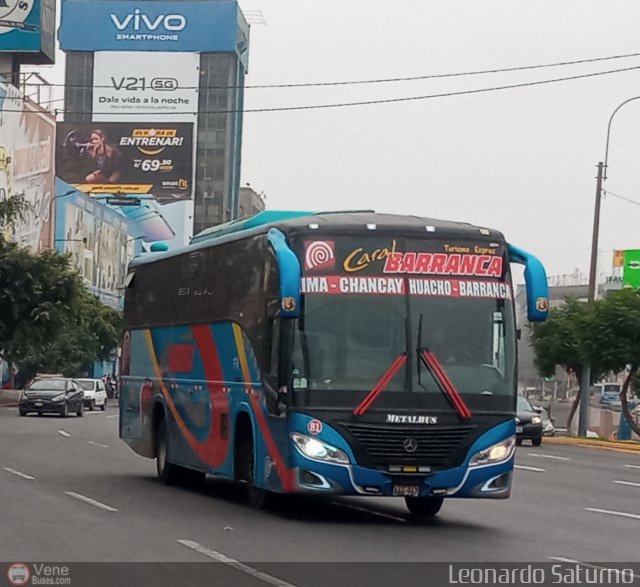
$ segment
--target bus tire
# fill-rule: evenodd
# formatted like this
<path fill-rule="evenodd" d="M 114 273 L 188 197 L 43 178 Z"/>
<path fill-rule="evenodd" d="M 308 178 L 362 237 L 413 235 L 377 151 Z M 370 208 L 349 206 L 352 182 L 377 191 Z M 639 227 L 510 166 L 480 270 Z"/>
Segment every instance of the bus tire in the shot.
<path fill-rule="evenodd" d="M 265 509 L 269 507 L 271 501 L 272 493 L 268 491 L 255 486 L 255 453 L 253 439 L 249 423 L 241 422 L 236 436 L 235 449 L 235 473 L 236 481 L 244 486 L 247 500 L 250 505 L 257 509 Z"/>
<path fill-rule="evenodd" d="M 438 514 L 443 504 L 444 498 L 442 497 L 405 497 L 405 502 L 408 510 L 413 516 L 422 517 L 433 517 Z"/>
<path fill-rule="evenodd" d="M 164 485 L 170 485 L 175 484 L 178 480 L 178 471 L 176 466 L 171 463 L 171 451 L 170 447 L 168 425 L 165 418 L 161 417 L 157 423 L 155 438 L 156 470 L 159 481 Z"/>

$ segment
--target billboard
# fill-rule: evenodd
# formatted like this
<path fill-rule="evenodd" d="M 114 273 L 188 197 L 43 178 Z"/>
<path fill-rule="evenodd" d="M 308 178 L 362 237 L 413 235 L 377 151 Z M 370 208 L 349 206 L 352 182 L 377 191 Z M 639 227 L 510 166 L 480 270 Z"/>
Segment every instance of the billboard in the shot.
<path fill-rule="evenodd" d="M 93 194 L 151 194 L 159 200 L 191 199 L 193 187 L 193 143 L 194 123 L 172 123 L 161 121 L 154 124 L 110 122 L 94 123 L 59 123 L 56 153 L 57 175 L 81 191 Z"/>
<path fill-rule="evenodd" d="M 45 63 L 52 64 L 54 60 L 55 0 L 1 0 L 0 5 L 0 52 L 23 53 L 31 53 L 38 54 L 36 58 L 22 61 L 41 64 Z"/>
<path fill-rule="evenodd" d="M 625 251 L 623 250 L 614 250 L 613 255 L 613 269 L 625 267 L 624 266 L 624 255 Z"/>
<path fill-rule="evenodd" d="M 92 120 L 101 122 L 132 121 L 147 121 L 194 122 L 197 116 L 198 104 L 199 68 L 200 55 L 196 53 L 156 53 L 152 54 L 133 52 L 97 52 L 94 56 L 94 68 Z"/>
<path fill-rule="evenodd" d="M 623 287 L 630 287 L 635 289 L 640 288 L 640 250 L 625 250 L 624 253 L 623 282 Z"/>
<path fill-rule="evenodd" d="M 219 0 L 214 2 L 192 1 L 135 2 L 126 0 L 111 2 L 100 0 L 63 0 L 60 33 L 60 46 L 63 51 L 164 51 L 187 52 L 247 52 L 246 39 L 238 39 L 241 12 L 236 0 Z"/>
<path fill-rule="evenodd" d="M 55 190 L 54 161 L 55 135 L 56 126 L 54 116 L 28 100 L 15 87 L 0 83 L 0 199 L 7 199 L 21 193 L 30 205 L 30 209 L 23 219 L 18 219 L 13 232 L 5 236 L 36 251 L 52 247 L 54 225 L 52 204 Z"/>
<path fill-rule="evenodd" d="M 104 303 L 113 307 L 119 307 L 121 292 L 118 288 L 123 284 L 127 269 L 128 259 L 128 222 L 124 217 L 93 199 L 78 192 L 74 192 L 69 195 L 61 197 L 57 200 L 56 231 L 55 245 L 60 251 L 70 254 L 74 265 L 82 276 L 87 287 L 101 298 Z"/>
<path fill-rule="evenodd" d="M 125 218 L 131 227 L 130 232 L 133 240 L 140 243 L 142 250 L 148 250 L 150 245 L 155 242 L 162 241 L 168 244 L 171 249 L 187 245 L 192 234 L 193 212 L 193 200 L 181 200 L 171 201 L 161 204 L 152 197 L 148 196 L 125 196 L 120 198 L 115 202 L 110 198 L 105 197 L 103 201 Z M 102 199 L 102 196 L 96 197 Z"/>

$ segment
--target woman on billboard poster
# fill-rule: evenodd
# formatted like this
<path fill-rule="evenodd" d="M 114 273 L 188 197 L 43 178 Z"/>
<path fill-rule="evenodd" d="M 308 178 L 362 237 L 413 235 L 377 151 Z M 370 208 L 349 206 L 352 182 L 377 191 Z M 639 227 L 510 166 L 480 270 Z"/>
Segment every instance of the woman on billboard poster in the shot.
<path fill-rule="evenodd" d="M 106 134 L 100 129 L 94 129 L 91 133 L 90 142 L 87 148 L 87 154 L 95 162 L 97 169 L 86 176 L 86 183 L 117 183 L 121 175 L 119 167 L 119 161 L 121 154 L 117 148 L 107 142 Z"/>

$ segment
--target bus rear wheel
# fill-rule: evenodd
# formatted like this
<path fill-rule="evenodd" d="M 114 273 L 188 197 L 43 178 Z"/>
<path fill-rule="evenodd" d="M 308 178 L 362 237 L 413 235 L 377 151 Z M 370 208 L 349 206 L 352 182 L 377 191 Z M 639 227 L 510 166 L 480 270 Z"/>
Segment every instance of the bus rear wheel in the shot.
<path fill-rule="evenodd" d="M 155 449 L 156 459 L 156 469 L 158 478 L 162 484 L 167 485 L 175 484 L 178 479 L 178 474 L 177 467 L 171 463 L 171 453 L 170 449 L 168 427 L 165 419 L 161 418 L 157 425 Z"/>
<path fill-rule="evenodd" d="M 433 517 L 438 514 L 443 504 L 444 498 L 440 497 L 405 497 L 406 507 L 412 515 L 419 517 Z"/>

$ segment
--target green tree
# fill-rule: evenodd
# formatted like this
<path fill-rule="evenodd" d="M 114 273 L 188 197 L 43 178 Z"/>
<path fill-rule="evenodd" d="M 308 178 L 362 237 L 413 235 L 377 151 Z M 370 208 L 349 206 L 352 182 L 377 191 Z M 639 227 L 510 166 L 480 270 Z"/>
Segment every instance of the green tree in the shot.
<path fill-rule="evenodd" d="M 579 384 L 581 384 L 582 368 L 586 360 L 586 341 L 589 331 L 589 324 L 593 310 L 593 306 L 568 297 L 562 306 L 551 309 L 548 319 L 544 322 L 536 323 L 531 326 L 530 344 L 534 351 L 536 365 L 542 377 L 553 376 L 558 365 L 568 371 L 572 369 L 575 373 Z M 572 421 L 580 403 L 580 394 L 577 394 L 571 407 L 567 422 L 567 429 L 570 430 Z M 592 364 L 592 375 L 595 379 L 602 372 L 598 362 Z"/>
<path fill-rule="evenodd" d="M 58 330 L 55 337 L 32 345 L 20 365 L 21 369 L 32 375 L 38 372 L 59 372 L 67 376 L 78 376 L 89 369 L 96 360 L 109 360 L 119 341 L 121 329 L 121 313 L 104 305 L 81 284 L 77 302 L 71 310 L 67 318 Z"/>
<path fill-rule="evenodd" d="M 69 256 L 53 251 L 35 253 L 10 241 L 9 237 L 17 220 L 24 219 L 31 206 L 19 195 L 0 201 L 0 357 L 10 366 L 11 386 L 15 386 L 14 365 L 19 365 L 22 376 L 29 377 L 39 371 L 59 372 L 74 377 L 87 369 L 95 360 L 108 360 L 119 339 L 121 324 L 120 313 L 105 306 L 86 289 L 79 274 L 72 266 Z"/>
<path fill-rule="evenodd" d="M 26 357 L 32 347 L 55 339 L 57 332 L 69 319 L 74 307 L 78 302 L 78 297 L 82 284 L 76 271 L 72 268 L 68 257 L 54 251 L 32 252 L 28 249 L 0 239 L 0 358 L 4 359 L 11 368 L 13 386 L 13 365 L 19 365 Z"/>
<path fill-rule="evenodd" d="M 597 302 L 590 320 L 589 335 L 586 339 L 586 354 L 591 361 L 600 365 L 607 371 L 620 372 L 627 370 L 627 375 L 621 391 L 620 398 L 623 414 L 636 434 L 640 435 L 640 429 L 634 422 L 630 414 L 627 399 L 630 386 L 637 375 L 640 367 L 640 290 L 625 289 L 610 295 L 611 296 Z"/>

